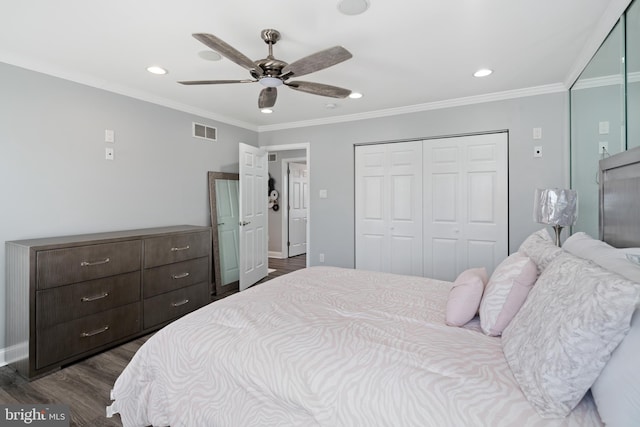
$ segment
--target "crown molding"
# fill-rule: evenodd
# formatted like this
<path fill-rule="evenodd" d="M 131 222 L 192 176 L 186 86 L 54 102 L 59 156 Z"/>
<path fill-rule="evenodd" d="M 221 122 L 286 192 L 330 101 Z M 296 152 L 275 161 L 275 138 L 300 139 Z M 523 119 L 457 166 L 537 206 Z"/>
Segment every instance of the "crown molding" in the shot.
<path fill-rule="evenodd" d="M 112 84 L 105 80 L 95 78 L 82 73 L 72 72 L 43 62 L 30 59 L 4 51 L 0 51 L 0 61 L 14 66 L 81 84 L 87 86 L 103 90 L 180 111 L 227 124 L 258 132 L 258 127 L 254 124 L 241 121 L 225 116 L 177 102 L 142 91 L 136 90 L 129 87 Z"/>
<path fill-rule="evenodd" d="M 408 106 L 334 117 L 262 126 L 258 126 L 258 133 L 263 132 L 305 127 L 340 123 L 393 116 L 440 109 L 498 101 L 531 96 L 541 95 L 568 91 L 567 87 L 560 83 L 546 85 L 533 87 L 466 97 L 420 104 Z"/>
<path fill-rule="evenodd" d="M 600 19 L 590 32 L 590 36 L 575 61 L 573 66 L 565 79 L 564 83 L 566 87 L 570 87 L 574 84 L 611 31 L 627 8 L 632 0 L 610 0 L 609 6 L 605 10 Z"/>

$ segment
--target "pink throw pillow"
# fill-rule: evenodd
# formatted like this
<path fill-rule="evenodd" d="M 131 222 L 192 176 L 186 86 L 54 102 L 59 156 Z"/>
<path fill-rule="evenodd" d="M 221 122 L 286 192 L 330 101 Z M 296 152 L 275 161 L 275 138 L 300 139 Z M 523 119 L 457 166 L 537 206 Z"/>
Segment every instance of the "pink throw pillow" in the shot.
<path fill-rule="evenodd" d="M 456 279 L 449 293 L 446 310 L 445 323 L 450 326 L 462 326 L 470 321 L 477 313 L 488 277 L 486 269 L 482 268 L 474 268 L 463 271 Z"/>
<path fill-rule="evenodd" d="M 486 287 L 479 309 L 481 327 L 484 333 L 491 336 L 499 336 L 511 321 L 525 301 L 538 276 L 536 264 L 528 257 L 521 253 L 516 252 L 501 262 L 493 273 Z"/>

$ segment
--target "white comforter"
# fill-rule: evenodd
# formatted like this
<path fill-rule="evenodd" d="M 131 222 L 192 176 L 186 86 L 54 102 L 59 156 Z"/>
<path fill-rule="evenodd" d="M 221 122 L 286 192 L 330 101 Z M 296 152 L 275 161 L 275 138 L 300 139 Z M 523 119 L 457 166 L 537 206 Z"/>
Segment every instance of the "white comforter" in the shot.
<path fill-rule="evenodd" d="M 427 279 L 328 267 L 314 267 L 286 275 L 209 305 L 180 319 L 158 332 L 143 345 L 115 383 L 111 398 L 116 400 L 108 410 L 120 413 L 124 426 L 279 426 L 403 426 L 576 426 L 585 427 L 602 425 L 589 394 L 568 418 L 552 420 L 540 418 L 521 393 L 503 356 L 500 340 L 469 329 L 449 327 L 444 324 L 444 312 L 450 283 Z"/>

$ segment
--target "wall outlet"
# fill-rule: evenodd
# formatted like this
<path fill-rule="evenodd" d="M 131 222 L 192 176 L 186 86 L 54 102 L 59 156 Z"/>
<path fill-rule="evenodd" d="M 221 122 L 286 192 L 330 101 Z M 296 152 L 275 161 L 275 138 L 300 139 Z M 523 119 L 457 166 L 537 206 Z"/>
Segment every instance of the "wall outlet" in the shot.
<path fill-rule="evenodd" d="M 539 158 L 543 157 L 542 156 L 542 146 L 535 146 L 534 149 L 534 157 Z"/>
<path fill-rule="evenodd" d="M 598 143 L 598 154 L 607 154 L 608 152 L 608 142 L 606 141 L 601 141 L 599 142 Z"/>
<path fill-rule="evenodd" d="M 320 253 L 319 256 L 319 261 L 320 263 L 324 263 L 325 261 L 325 257 L 324 253 Z"/>
<path fill-rule="evenodd" d="M 114 149 L 109 147 L 108 146 L 105 150 L 105 159 L 108 160 L 114 160 Z"/>

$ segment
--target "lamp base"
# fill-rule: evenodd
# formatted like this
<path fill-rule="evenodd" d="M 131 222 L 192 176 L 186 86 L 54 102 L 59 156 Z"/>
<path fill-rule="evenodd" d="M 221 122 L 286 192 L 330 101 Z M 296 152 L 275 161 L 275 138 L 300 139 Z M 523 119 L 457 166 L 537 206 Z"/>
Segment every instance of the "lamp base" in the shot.
<path fill-rule="evenodd" d="M 553 227 L 555 231 L 555 242 L 556 246 L 560 247 L 561 246 L 561 242 L 560 237 L 563 227 L 558 225 L 553 225 Z"/>

